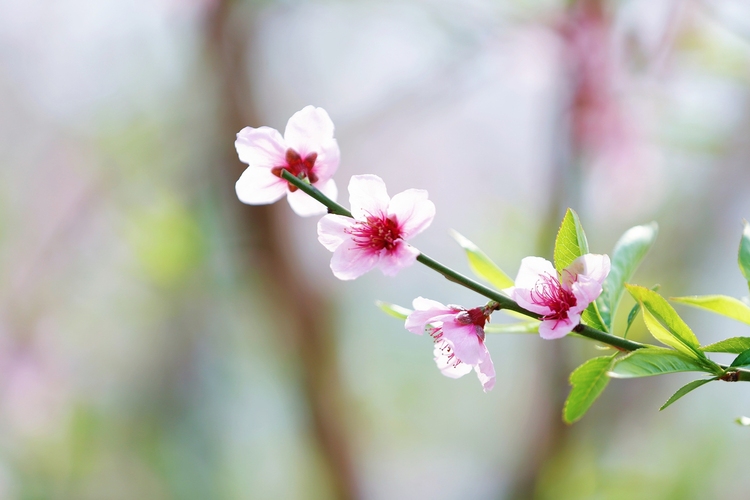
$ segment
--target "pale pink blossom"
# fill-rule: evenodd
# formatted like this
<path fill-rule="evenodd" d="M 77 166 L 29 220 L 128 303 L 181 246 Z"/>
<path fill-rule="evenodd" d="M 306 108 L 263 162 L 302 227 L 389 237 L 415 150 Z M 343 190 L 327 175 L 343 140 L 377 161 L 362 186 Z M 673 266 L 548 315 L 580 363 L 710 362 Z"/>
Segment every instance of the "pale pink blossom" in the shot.
<path fill-rule="evenodd" d="M 484 342 L 485 337 L 484 326 L 494 308 L 490 306 L 480 307 L 467 310 L 459 306 L 445 305 L 419 296 L 413 302 L 414 311 L 406 318 L 405 328 L 409 331 L 420 335 L 426 330 L 434 339 L 434 359 L 441 372 L 451 378 L 458 378 L 470 372 L 473 367 L 486 393 L 494 387 L 496 377 L 493 363 Z"/>
<path fill-rule="evenodd" d="M 429 227 L 435 215 L 435 207 L 424 190 L 408 189 L 390 198 L 387 193 L 385 183 L 376 175 L 358 175 L 352 177 L 348 186 L 352 218 L 336 215 L 327 215 L 318 222 L 318 239 L 325 248 L 333 252 L 330 267 L 337 278 L 344 280 L 354 279 L 378 266 L 386 276 L 393 276 L 402 269 L 414 263 L 420 252 L 405 241 Z"/>
<path fill-rule="evenodd" d="M 283 138 L 277 130 L 265 126 L 257 128 L 247 127 L 238 132 L 235 146 L 240 160 L 249 165 L 235 185 L 238 198 L 244 203 L 257 205 L 273 203 L 286 195 L 292 209 L 300 216 L 322 215 L 327 211 L 326 207 L 280 177 L 284 168 L 294 175 L 309 182 L 332 200 L 337 199 L 337 189 L 332 177 L 339 165 L 340 153 L 334 134 L 334 126 L 325 109 L 307 106 L 293 115 L 288 121 Z"/>
<path fill-rule="evenodd" d="M 513 288 L 509 289 L 512 298 L 523 308 L 542 315 L 539 330 L 541 337 L 547 339 L 561 338 L 571 332 L 580 323 L 582 311 L 602 293 L 602 285 L 610 270 L 610 260 L 607 255 L 587 254 L 578 258 L 558 275 L 551 262 L 539 257 L 527 257 L 523 259 Z"/>

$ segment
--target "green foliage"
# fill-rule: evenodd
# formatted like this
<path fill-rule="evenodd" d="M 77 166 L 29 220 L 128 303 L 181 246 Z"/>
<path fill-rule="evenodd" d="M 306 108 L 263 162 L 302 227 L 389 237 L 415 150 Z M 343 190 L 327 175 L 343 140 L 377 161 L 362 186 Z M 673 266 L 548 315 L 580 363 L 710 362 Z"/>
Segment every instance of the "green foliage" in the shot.
<path fill-rule="evenodd" d="M 703 364 L 698 360 L 675 350 L 657 347 L 649 347 L 636 350 L 616 360 L 608 375 L 615 378 L 635 378 L 679 372 L 692 371 L 702 372 L 707 371 Z"/>
<path fill-rule="evenodd" d="M 558 273 L 561 273 L 565 268 L 569 266 L 579 257 L 585 254 L 589 253 L 588 242 L 578 216 L 572 209 L 568 209 L 562 222 L 556 238 L 554 252 L 554 264 Z M 599 313 L 596 302 L 592 302 L 582 314 L 582 321 L 586 324 L 602 331 L 608 331 Z"/>
<path fill-rule="evenodd" d="M 135 210 L 130 214 L 126 236 L 137 259 L 147 278 L 154 283 L 165 288 L 176 288 L 182 286 L 200 265 L 206 253 L 206 244 L 205 237 L 193 213 L 174 197 L 166 195 L 148 207 Z"/>
<path fill-rule="evenodd" d="M 554 265 L 559 274 L 577 258 L 589 252 L 587 240 L 578 216 L 572 209 L 568 209 L 559 229 L 555 242 L 554 253 Z"/>
<path fill-rule="evenodd" d="M 405 320 L 412 310 L 394 304 L 388 303 L 381 301 L 376 301 L 376 304 L 382 311 L 391 316 L 398 319 Z"/>
<path fill-rule="evenodd" d="M 628 314 L 626 328 L 622 338 L 627 338 L 627 335 L 634 321 L 641 309 L 640 303 L 636 302 L 636 303 Z"/>
<path fill-rule="evenodd" d="M 743 224 L 743 232 L 740 244 L 738 258 L 739 267 L 743 275 L 748 282 L 748 286 L 750 287 L 750 222 L 745 220 Z"/>
<path fill-rule="evenodd" d="M 607 373 L 613 361 L 613 356 L 605 356 L 590 359 L 574 370 L 569 378 L 572 388 L 564 407 L 563 418 L 566 423 L 573 423 L 583 417 L 593 403 L 605 389 L 609 381 Z"/>
<path fill-rule="evenodd" d="M 739 354 L 733 361 L 730 366 L 738 368 L 743 367 L 750 365 L 750 349 L 748 349 Z"/>
<path fill-rule="evenodd" d="M 663 410 L 679 399 L 681 398 L 690 392 L 707 383 L 717 380 L 717 377 L 712 377 L 714 378 L 696 380 L 687 384 L 674 393 L 660 408 L 660 411 Z"/>
<path fill-rule="evenodd" d="M 750 307 L 741 301 L 732 297 L 721 295 L 708 295 L 704 296 L 692 296 L 671 298 L 670 300 L 692 306 L 708 310 L 745 323 L 750 325 Z"/>
<path fill-rule="evenodd" d="M 491 284 L 500 290 L 514 286 L 514 281 L 496 264 L 481 250 L 472 242 L 454 230 L 451 230 L 451 235 L 465 251 L 471 268 L 475 275 Z"/>
<path fill-rule="evenodd" d="M 733 337 L 702 347 L 703 352 L 715 352 L 739 354 L 749 349 L 750 349 L 750 337 Z"/>
<path fill-rule="evenodd" d="M 624 290 L 624 284 L 630 280 L 646 254 L 653 244 L 658 233 L 658 226 L 656 222 L 633 227 L 624 233 L 615 246 L 611 258 L 611 270 L 603 285 L 603 290 L 601 295 L 597 300 L 598 309 L 602 319 L 608 330 L 612 330 L 612 323 Z"/>
<path fill-rule="evenodd" d="M 640 303 L 643 309 L 643 315 L 647 328 L 657 340 L 680 351 L 685 354 L 697 358 L 706 358 L 700 349 L 700 345 L 695 335 L 689 327 L 679 316 L 667 301 L 657 293 L 644 287 L 633 285 L 625 285 L 628 290 L 635 300 Z"/>

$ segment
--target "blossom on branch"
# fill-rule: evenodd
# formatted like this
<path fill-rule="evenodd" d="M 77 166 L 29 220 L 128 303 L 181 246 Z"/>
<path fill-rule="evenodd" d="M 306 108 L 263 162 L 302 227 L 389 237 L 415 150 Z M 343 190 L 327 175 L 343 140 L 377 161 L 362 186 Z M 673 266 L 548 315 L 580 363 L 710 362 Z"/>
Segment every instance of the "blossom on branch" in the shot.
<path fill-rule="evenodd" d="M 334 134 L 334 126 L 325 109 L 307 106 L 293 115 L 288 122 L 283 136 L 275 129 L 263 126 L 258 128 L 246 127 L 237 134 L 235 145 L 240 160 L 249 165 L 235 185 L 238 198 L 244 203 L 255 205 L 270 204 L 286 195 L 292 209 L 300 216 L 322 215 L 327 211 L 326 207 L 283 179 L 280 175 L 284 169 L 297 177 L 307 181 L 333 200 L 337 199 L 337 189 L 332 177 L 339 165 L 340 153 Z"/>
<path fill-rule="evenodd" d="M 512 298 L 523 308 L 542 315 L 539 330 L 541 337 L 545 339 L 558 339 L 570 333 L 580 322 L 582 312 L 602 293 L 602 285 L 610 270 L 610 260 L 607 255 L 587 254 L 578 258 L 558 275 L 551 262 L 539 257 L 527 257 L 523 259 L 513 288 L 509 289 Z"/>
<path fill-rule="evenodd" d="M 318 239 L 325 248 L 333 252 L 330 267 L 337 278 L 344 280 L 354 279 L 378 266 L 386 276 L 392 276 L 402 269 L 414 263 L 420 252 L 405 241 L 429 227 L 435 215 L 435 205 L 427 199 L 428 193 L 424 190 L 410 189 L 397 194 L 391 199 L 387 193 L 385 183 L 376 175 L 358 175 L 352 177 L 349 184 L 350 205 L 353 218 L 329 214 L 318 222 Z"/>
<path fill-rule="evenodd" d="M 425 330 L 431 335 L 434 341 L 434 358 L 439 369 L 446 377 L 459 378 L 468 373 L 474 368 L 485 392 L 491 390 L 495 383 L 495 372 L 493 363 L 484 342 L 485 335 L 484 326 L 495 309 L 489 306 L 475 308 L 467 310 L 459 306 L 450 305 L 446 306 L 435 301 L 419 297 L 413 300 L 414 311 L 406 318 L 405 328 L 410 332 L 421 335 Z"/>

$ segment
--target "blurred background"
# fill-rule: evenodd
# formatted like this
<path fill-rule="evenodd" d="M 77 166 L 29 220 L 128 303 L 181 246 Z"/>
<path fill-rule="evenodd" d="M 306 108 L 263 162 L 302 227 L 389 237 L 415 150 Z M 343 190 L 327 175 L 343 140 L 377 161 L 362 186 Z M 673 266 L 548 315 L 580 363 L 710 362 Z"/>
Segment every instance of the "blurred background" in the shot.
<path fill-rule="evenodd" d="M 443 377 L 433 365 L 431 339 L 413 335 L 373 305 L 377 299 L 408 306 L 416 295 L 474 308 L 485 301 L 417 265 L 390 279 L 375 271 L 353 282 L 338 282 L 328 270 L 330 254 L 316 242 L 316 220 L 296 217 L 285 202 L 268 207 L 246 207 L 235 198 L 234 183 L 244 168 L 233 149 L 234 134 L 246 125 L 283 129 L 291 114 L 309 104 L 326 108 L 335 124 L 343 161 L 336 178 L 345 204 L 345 187 L 352 174 L 373 173 L 384 178 L 392 194 L 411 187 L 427 189 L 438 210 L 432 227 L 413 242 L 425 253 L 468 273 L 463 254 L 447 233 L 452 227 L 477 243 L 512 276 L 525 255 L 550 257 L 557 226 L 567 206 L 577 209 L 595 253 L 608 253 L 627 227 L 656 220 L 662 232 L 634 281 L 649 287 L 660 282 L 664 296 L 718 293 L 740 297 L 749 292 L 735 262 L 743 217 L 750 219 L 750 4 L 742 0 L 457 0 L 347 1 L 111 0 L 0 0 L 0 498 L 18 499 L 707 499 L 749 491 L 750 478 L 745 467 L 750 431 L 733 420 L 750 412 L 748 384 L 711 384 L 660 413 L 659 407 L 691 374 L 628 381 L 614 380 L 587 416 L 571 427 L 560 420 L 570 370 L 599 351 L 588 340 L 543 341 L 534 335 L 492 335 L 487 340 L 499 376 L 495 390 L 485 395 L 473 374 L 456 381 Z M 750 332 L 730 320 L 679 307 L 703 343 Z M 649 340 L 639 320 L 632 337 Z"/>

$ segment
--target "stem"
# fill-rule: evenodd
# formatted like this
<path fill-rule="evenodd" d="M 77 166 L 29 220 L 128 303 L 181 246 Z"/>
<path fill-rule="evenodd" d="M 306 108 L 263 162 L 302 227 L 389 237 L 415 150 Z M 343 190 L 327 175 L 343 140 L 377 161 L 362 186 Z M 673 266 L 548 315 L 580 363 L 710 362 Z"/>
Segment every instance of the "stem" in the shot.
<path fill-rule="evenodd" d="M 436 271 L 450 281 L 457 283 L 483 296 L 499 303 L 503 309 L 511 310 L 536 319 L 540 318 L 539 314 L 524 309 L 511 299 L 499 292 L 477 282 L 440 263 L 424 254 L 420 253 L 417 260 L 424 265 Z M 331 214 L 352 217 L 351 213 L 342 206 L 331 200 L 316 188 L 305 181 L 296 177 L 286 170 L 282 170 L 281 177 L 318 201 L 327 207 Z M 580 335 L 624 351 L 632 351 L 646 347 L 646 345 L 609 334 L 586 325 L 581 324 L 575 331 Z"/>

